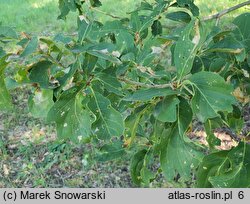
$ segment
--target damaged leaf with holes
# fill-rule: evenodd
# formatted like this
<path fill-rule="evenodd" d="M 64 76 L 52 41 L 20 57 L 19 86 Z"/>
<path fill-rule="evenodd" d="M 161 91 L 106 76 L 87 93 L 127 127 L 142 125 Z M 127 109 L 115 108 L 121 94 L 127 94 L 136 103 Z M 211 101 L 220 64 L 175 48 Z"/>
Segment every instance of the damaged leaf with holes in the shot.
<path fill-rule="evenodd" d="M 91 126 L 95 119 L 93 115 L 90 110 L 82 105 L 82 102 L 84 98 L 82 91 L 82 87 L 73 87 L 62 94 L 52 107 L 49 112 L 47 118 L 47 122 L 56 122 L 58 136 L 63 139 L 70 139 L 75 142 L 81 142 L 84 138 L 89 137 L 92 133 Z"/>
<path fill-rule="evenodd" d="M 249 159 L 250 149 L 250 145 L 242 142 L 236 147 L 231 150 L 227 151 L 223 151 L 211 154 L 205 157 L 204 158 L 198 170 L 197 177 L 197 187 L 202 188 L 209 188 L 213 187 L 218 188 L 250 188 L 250 163 Z"/>
<path fill-rule="evenodd" d="M 111 104 L 110 100 L 98 92 L 92 89 L 92 96 L 88 104 L 89 109 L 96 115 L 96 120 L 93 125 L 94 131 L 98 138 L 103 140 L 107 140 L 113 137 L 118 137 L 122 136 L 125 128 L 124 125 L 124 120 L 120 112 L 119 112 L 112 107 Z"/>

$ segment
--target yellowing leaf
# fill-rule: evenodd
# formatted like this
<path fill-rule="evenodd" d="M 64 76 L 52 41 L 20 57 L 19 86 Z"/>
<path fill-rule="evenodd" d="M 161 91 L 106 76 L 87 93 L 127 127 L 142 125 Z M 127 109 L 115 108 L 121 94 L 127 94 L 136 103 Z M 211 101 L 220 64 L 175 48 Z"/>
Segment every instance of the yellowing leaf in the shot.
<path fill-rule="evenodd" d="M 233 92 L 233 94 L 237 99 L 239 101 L 242 103 L 246 104 L 250 102 L 250 97 L 249 96 L 245 96 L 240 87 L 237 87 Z"/>

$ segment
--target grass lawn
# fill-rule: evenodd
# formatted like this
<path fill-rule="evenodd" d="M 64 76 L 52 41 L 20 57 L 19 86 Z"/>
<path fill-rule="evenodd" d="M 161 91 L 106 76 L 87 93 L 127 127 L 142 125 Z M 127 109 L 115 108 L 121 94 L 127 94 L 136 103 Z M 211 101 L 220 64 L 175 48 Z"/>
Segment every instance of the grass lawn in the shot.
<path fill-rule="evenodd" d="M 0 15 L 0 21 L 4 25 L 9 25 L 15 27 L 18 31 L 22 31 L 42 34 L 59 32 L 61 31 L 66 32 L 70 32 L 74 31 L 75 27 L 75 20 L 76 14 L 71 13 L 66 21 L 61 20 L 57 20 L 57 16 L 59 15 L 58 0 L 0 0 L 0 6 L 1 10 Z M 115 14 L 115 15 L 126 16 L 126 11 L 132 9 L 141 1 L 137 0 L 125 0 L 121 1 L 109 0 L 103 0 L 103 5 L 102 10 Z M 128 8 L 122 10 L 116 8 Z"/>
<path fill-rule="evenodd" d="M 74 32 L 75 28 L 75 14 L 71 13 L 66 21 L 60 20 L 56 20 L 59 13 L 58 4 L 58 0 L 0 0 L 0 22 L 4 25 L 9 25 L 15 27 L 18 31 L 22 31 L 34 33 L 39 34 L 44 34 L 60 32 L 68 32 L 66 33 Z M 120 16 L 127 16 L 126 12 L 133 10 L 134 7 L 140 3 L 140 0 L 124 0 L 120 1 L 114 0 L 102 0 L 103 6 L 98 9 Z M 216 12 L 232 6 L 245 1 L 246 0 L 209 0 L 211 1 L 203 0 L 196 0 L 196 2 L 200 8 L 203 16 L 209 15 Z M 246 7 L 233 12 L 228 15 L 229 18 L 235 16 L 240 13 L 250 8 Z M 108 17 L 102 14 L 98 15 L 105 20 L 108 20 Z"/>

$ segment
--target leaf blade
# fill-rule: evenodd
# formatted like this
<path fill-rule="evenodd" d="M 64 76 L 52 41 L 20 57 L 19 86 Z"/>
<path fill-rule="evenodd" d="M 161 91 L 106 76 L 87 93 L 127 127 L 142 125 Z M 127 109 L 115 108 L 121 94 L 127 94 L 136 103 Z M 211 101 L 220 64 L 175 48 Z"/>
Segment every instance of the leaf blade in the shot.
<path fill-rule="evenodd" d="M 233 109 L 232 105 L 235 103 L 235 99 L 231 94 L 233 90 L 231 85 L 226 83 L 222 77 L 215 73 L 208 72 L 202 71 L 191 76 L 189 79 L 194 85 L 195 93 L 191 101 L 192 107 L 193 112 L 197 115 L 198 119 L 204 122 L 208 119 L 217 117 L 219 111 L 226 111 L 231 112 Z"/>

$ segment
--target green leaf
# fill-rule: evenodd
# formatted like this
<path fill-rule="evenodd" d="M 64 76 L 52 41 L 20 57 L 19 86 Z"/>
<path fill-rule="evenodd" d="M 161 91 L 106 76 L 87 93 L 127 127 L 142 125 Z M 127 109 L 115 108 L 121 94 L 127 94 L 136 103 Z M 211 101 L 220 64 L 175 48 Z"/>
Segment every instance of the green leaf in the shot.
<path fill-rule="evenodd" d="M 143 129 L 142 128 L 140 124 L 140 121 L 144 114 L 147 109 L 147 106 L 145 105 L 143 105 L 136 108 L 126 117 L 125 124 L 126 128 L 126 132 L 125 134 L 130 136 L 131 141 L 133 142 L 133 141 L 136 137 L 138 135 L 139 129 Z M 131 142 L 130 143 L 131 145 Z"/>
<path fill-rule="evenodd" d="M 49 48 L 50 52 L 63 52 L 63 49 L 62 51 L 60 44 L 55 41 L 54 41 L 49 38 L 47 38 L 43 37 L 43 38 L 38 39 L 42 42 L 47 44 Z"/>
<path fill-rule="evenodd" d="M 6 54 L 2 47 L 0 47 L 0 58 L 4 57 Z"/>
<path fill-rule="evenodd" d="M 193 15 L 197 17 L 200 15 L 200 12 L 198 7 L 193 3 L 191 3 L 190 5 L 189 3 L 189 8 Z"/>
<path fill-rule="evenodd" d="M 233 23 L 236 25 L 237 25 L 245 39 L 250 39 L 250 35 L 249 31 L 250 25 L 250 13 L 244 13 L 240 15 L 234 19 Z"/>
<path fill-rule="evenodd" d="M 86 21 L 87 20 L 82 19 L 81 21 L 78 17 L 78 22 L 77 20 L 78 26 L 78 39 L 81 44 L 83 43 L 83 42 L 91 31 L 92 25 L 91 23 Z"/>
<path fill-rule="evenodd" d="M 183 11 L 178 11 L 174 12 L 166 14 L 166 18 L 170 19 L 170 20 L 182 22 L 189 23 L 191 20 L 191 18 L 189 14 Z"/>
<path fill-rule="evenodd" d="M 194 2 L 194 0 L 177 0 L 177 2 L 180 6 L 184 6 L 190 4 Z"/>
<path fill-rule="evenodd" d="M 40 90 L 37 90 L 34 95 L 35 96 L 30 97 L 28 102 L 29 106 L 29 110 L 31 113 L 33 117 L 40 118 L 46 118 L 49 111 L 52 107 L 54 103 L 53 100 L 53 90 L 49 90 L 44 89 Z"/>
<path fill-rule="evenodd" d="M 35 52 L 38 46 L 38 41 L 37 37 L 33 37 L 27 44 L 24 50 L 23 51 L 20 55 L 20 57 L 26 57 L 31 54 Z"/>
<path fill-rule="evenodd" d="M 11 97 L 6 87 L 5 82 L 5 76 L 4 72 L 6 67 L 7 67 L 8 63 L 6 61 L 8 56 L 7 56 L 0 58 L 0 111 L 8 111 L 12 109 L 12 102 Z"/>
<path fill-rule="evenodd" d="M 88 109 L 84 108 L 82 104 L 83 96 L 80 92 L 82 89 L 82 87 L 74 87 L 70 89 L 62 93 L 62 94 L 50 110 L 47 117 L 48 122 L 55 121 L 57 126 L 57 133 L 60 138 L 66 139 L 70 139 L 76 143 L 81 141 L 86 137 L 90 136 L 92 132 L 91 129 L 91 125 L 94 119 L 93 118 L 90 111 Z"/>
<path fill-rule="evenodd" d="M 130 166 L 130 172 L 132 180 L 136 185 L 140 185 L 141 183 L 141 173 L 140 173 L 143 166 L 144 158 L 147 152 L 147 150 L 145 149 L 138 151 L 132 158 Z"/>
<path fill-rule="evenodd" d="M 117 137 L 123 135 L 124 129 L 124 121 L 122 115 L 112 107 L 110 102 L 108 98 L 104 97 L 101 93 L 95 92 L 92 88 L 92 96 L 88 105 L 92 112 L 96 115 L 97 119 L 93 125 L 94 129 L 95 127 L 96 129 L 95 133 L 99 139 L 107 140 L 114 136 Z"/>
<path fill-rule="evenodd" d="M 194 4 L 194 0 L 177 0 L 177 4 L 182 7 L 187 8 L 191 11 L 194 16 L 199 16 L 199 8 Z"/>
<path fill-rule="evenodd" d="M 227 155 L 228 151 L 219 151 L 221 152 L 214 153 L 204 157 L 202 162 L 199 166 L 199 168 L 197 174 L 197 187 L 202 188 L 206 188 L 212 187 L 212 186 L 208 179 L 212 176 L 216 174 L 218 168 L 224 162 Z"/>
<path fill-rule="evenodd" d="M 30 81 L 30 82 L 34 83 L 38 83 L 39 84 L 41 88 L 45 88 L 45 89 L 49 87 L 50 83 L 49 82 L 49 68 L 51 67 L 52 63 L 49 61 L 40 61 L 37 63 L 32 65 L 30 68 L 31 69 L 29 77 Z"/>
<path fill-rule="evenodd" d="M 152 25 L 151 27 L 153 36 L 161 35 L 162 33 L 162 25 L 160 21 L 159 20 L 155 20 Z"/>
<path fill-rule="evenodd" d="M 65 1 L 63 0 L 59 0 L 59 8 L 61 13 L 60 14 L 58 17 L 58 19 L 64 19 L 65 21 L 66 17 L 70 11 L 70 10 L 65 3 Z"/>
<path fill-rule="evenodd" d="M 58 19 L 62 19 L 65 20 L 66 18 L 66 17 L 70 11 L 74 11 L 72 12 L 76 11 L 77 7 L 81 6 L 81 3 L 79 1 L 73 0 L 59 0 L 59 8 L 61 13 L 60 14 L 58 17 Z"/>
<path fill-rule="evenodd" d="M 126 29 L 122 24 L 122 22 L 118 20 L 113 20 L 115 21 L 107 21 L 103 26 L 100 30 L 99 28 L 99 34 L 106 35 L 110 33 L 118 34 L 119 33 L 123 31 L 127 32 L 126 31 Z"/>
<path fill-rule="evenodd" d="M 250 153 L 250 144 L 240 143 L 239 145 L 231 150 L 227 151 L 222 151 L 205 156 L 198 170 L 197 175 L 197 187 L 202 188 L 209 188 L 213 187 L 218 188 L 250 188 L 250 161 L 249 157 Z"/>
<path fill-rule="evenodd" d="M 161 121 L 164 122 L 175 122 L 177 119 L 177 106 L 179 103 L 179 99 L 175 96 L 167 96 L 164 100 L 159 102 L 156 106 L 154 111 L 154 115 L 156 119 Z"/>
<path fill-rule="evenodd" d="M 178 79 L 181 79 L 191 71 L 193 64 L 194 59 L 198 50 L 198 47 L 200 39 L 200 32 L 198 22 L 198 20 L 192 20 L 186 27 L 183 31 L 181 35 L 176 43 L 174 51 L 174 61 L 177 71 L 177 75 Z M 195 33 L 192 39 L 189 38 L 194 31 Z"/>
<path fill-rule="evenodd" d="M 29 74 L 27 70 L 23 68 L 22 68 L 18 70 L 14 77 L 15 81 L 20 84 L 25 83 L 29 83 L 30 81 L 28 77 Z"/>
<path fill-rule="evenodd" d="M 98 73 L 96 76 L 104 85 L 104 86 L 108 91 L 116 94 L 122 96 L 123 94 L 121 90 L 122 89 L 121 84 L 117 79 L 116 77 L 109 74 L 108 74 L 101 72 L 102 73 Z"/>
<path fill-rule="evenodd" d="M 209 69 L 211 72 L 218 72 L 223 69 L 226 65 L 226 60 L 222 58 L 215 58 L 211 63 Z"/>
<path fill-rule="evenodd" d="M 115 38 L 116 51 L 118 51 L 123 54 L 125 54 L 131 52 L 134 48 L 134 36 L 130 34 L 128 30 L 124 27 L 121 21 L 116 20 L 114 21 L 110 21 L 106 22 L 102 28 L 98 31 L 102 36 L 106 36 L 109 34 L 113 34 Z"/>
<path fill-rule="evenodd" d="M 10 28 L 12 27 L 2 26 L 0 24 L 0 38 L 2 37 L 6 38 L 10 38 L 17 39 L 18 37 L 18 36 L 14 29 Z"/>
<path fill-rule="evenodd" d="M 55 44 L 54 41 L 57 42 L 61 42 L 65 44 L 68 44 L 74 40 L 72 38 L 68 36 L 63 34 L 64 33 L 59 33 L 55 35 L 52 42 L 54 43 L 52 44 Z"/>
<path fill-rule="evenodd" d="M 145 30 L 151 26 L 152 26 L 153 22 L 158 19 L 159 15 L 162 13 L 168 2 L 162 1 L 160 3 L 159 1 L 153 9 L 150 15 L 149 15 L 143 19 L 142 25 L 139 31 L 139 33 L 143 32 Z"/>
<path fill-rule="evenodd" d="M 95 67 L 96 64 L 98 60 L 98 57 L 91 55 L 87 53 L 86 53 L 84 58 L 83 65 L 83 70 L 87 70 L 88 73 L 92 72 Z"/>
<path fill-rule="evenodd" d="M 140 172 L 141 183 L 142 183 L 146 186 L 148 186 L 152 180 L 156 177 L 157 172 L 156 172 L 152 170 L 155 166 L 155 156 L 152 150 L 149 149 L 146 154 L 143 160 L 143 165 Z"/>
<path fill-rule="evenodd" d="M 243 130 L 244 124 L 244 118 L 241 116 L 237 117 L 235 114 L 235 105 L 234 107 L 234 111 L 233 113 L 229 113 L 227 116 L 227 123 L 231 130 L 232 130 L 238 135 L 240 135 L 242 130 Z M 239 114 L 241 115 L 241 110 L 239 110 Z"/>
<path fill-rule="evenodd" d="M 205 130 L 207 135 L 206 140 L 208 142 L 209 146 L 211 149 L 214 148 L 216 147 L 214 146 L 220 146 L 221 144 L 221 140 L 217 138 L 214 134 L 212 127 L 212 123 L 211 125 L 212 121 L 211 120 L 207 120 L 204 125 Z"/>
<path fill-rule="evenodd" d="M 233 22 L 239 29 L 241 34 L 242 34 L 243 38 L 243 42 L 245 45 L 247 49 L 248 52 L 250 49 L 250 13 L 244 13 L 235 18 Z"/>
<path fill-rule="evenodd" d="M 67 86 L 67 85 L 75 74 L 79 66 L 79 64 L 77 60 L 75 63 L 70 65 L 68 69 L 70 70 L 61 77 L 59 77 L 57 78 L 59 82 L 60 86 L 60 88 L 59 86 L 56 90 L 55 88 L 55 93 L 54 93 L 57 98 L 58 95 L 57 94 L 61 92 L 64 87 Z"/>
<path fill-rule="evenodd" d="M 208 119 L 217 117 L 219 111 L 225 111 L 230 112 L 233 110 L 232 106 L 235 102 L 235 98 L 231 94 L 233 90 L 232 86 L 229 84 L 227 84 L 221 76 L 215 73 L 208 72 L 202 71 L 191 76 L 189 79 L 193 86 L 194 90 L 194 95 L 191 102 L 193 112 L 197 115 L 198 119 L 204 122 Z"/>
<path fill-rule="evenodd" d="M 123 54 L 129 53 L 129 52 L 133 51 L 134 47 L 134 38 L 129 32 L 125 31 L 122 31 L 120 32 L 116 34 L 115 34 L 117 50 L 118 51 Z"/>
<path fill-rule="evenodd" d="M 131 15 L 130 24 L 132 28 L 132 29 L 134 32 L 138 32 L 141 26 L 141 22 L 139 16 L 138 17 L 138 12 L 136 11 L 134 12 L 132 12 Z"/>
<path fill-rule="evenodd" d="M 150 40 L 144 41 L 143 49 L 140 49 L 136 57 L 136 63 L 140 64 L 141 65 L 151 67 L 154 62 L 153 61 L 157 55 L 157 54 L 153 52 L 153 49 L 155 46 L 157 50 L 157 47 L 161 47 L 161 44 L 159 39 L 158 37 L 156 38 L 150 38 Z"/>
<path fill-rule="evenodd" d="M 180 135 L 178 131 L 178 126 L 176 125 L 172 127 L 172 129 L 168 131 L 164 131 L 161 137 L 163 138 L 161 144 L 162 149 L 161 150 L 160 158 L 161 168 L 163 171 L 164 176 L 169 180 L 173 180 L 176 175 L 177 171 L 180 174 L 181 178 L 185 179 L 186 180 L 190 179 L 191 171 L 196 167 L 197 167 L 201 159 L 201 153 L 195 149 L 189 144 L 184 141 L 182 137 L 186 137 L 186 135 Z"/>
<path fill-rule="evenodd" d="M 238 54 L 242 52 L 244 52 L 244 45 L 231 36 L 229 36 L 222 39 L 222 40 L 216 43 L 207 50 L 207 52 L 221 52 L 225 53 Z"/>
<path fill-rule="evenodd" d="M 101 59 L 106 60 L 113 63 L 117 63 L 120 64 L 120 60 L 112 55 L 110 55 L 112 54 L 107 52 L 96 50 L 90 50 L 86 52 L 91 55 L 92 55 Z"/>
<path fill-rule="evenodd" d="M 153 7 L 150 3 L 146 2 L 141 2 L 141 4 L 137 9 L 137 11 L 144 10 L 148 10 L 152 11 L 153 9 Z"/>
<path fill-rule="evenodd" d="M 103 5 L 102 4 L 99 0 L 90 0 L 91 6 L 95 7 L 99 7 Z"/>
<path fill-rule="evenodd" d="M 202 157 L 202 153 L 195 148 L 194 144 L 191 143 L 186 136 L 185 133 L 192 120 L 192 112 L 190 107 L 186 101 L 182 99 L 178 107 L 178 121 L 169 129 L 165 130 L 161 136 L 161 145 L 160 143 L 161 148 L 160 159 L 161 168 L 165 177 L 169 180 L 171 180 L 175 177 L 178 172 L 181 177 L 186 180 L 190 179 L 191 171 L 197 167 Z"/>
<path fill-rule="evenodd" d="M 164 96 L 170 96 L 179 93 L 169 88 L 149 88 L 147 89 L 141 89 L 136 91 L 131 95 L 127 96 L 122 100 L 129 101 L 148 101 L 155 97 Z"/>
<path fill-rule="evenodd" d="M 119 141 L 115 141 L 109 144 L 106 144 L 101 147 L 99 151 L 101 152 L 99 153 L 98 153 L 96 157 L 97 161 L 103 162 L 110 161 L 116 159 L 120 159 L 126 152 L 124 148 L 123 147 L 123 142 Z"/>
<path fill-rule="evenodd" d="M 122 56 L 121 58 L 120 58 L 122 62 L 128 62 L 135 61 L 135 54 L 130 52 L 130 53 L 123 55 Z"/>
<path fill-rule="evenodd" d="M 150 3 L 146 2 L 141 2 L 140 6 L 137 6 L 139 7 L 135 10 L 138 11 L 147 10 L 152 11 L 153 9 L 153 7 Z"/>

